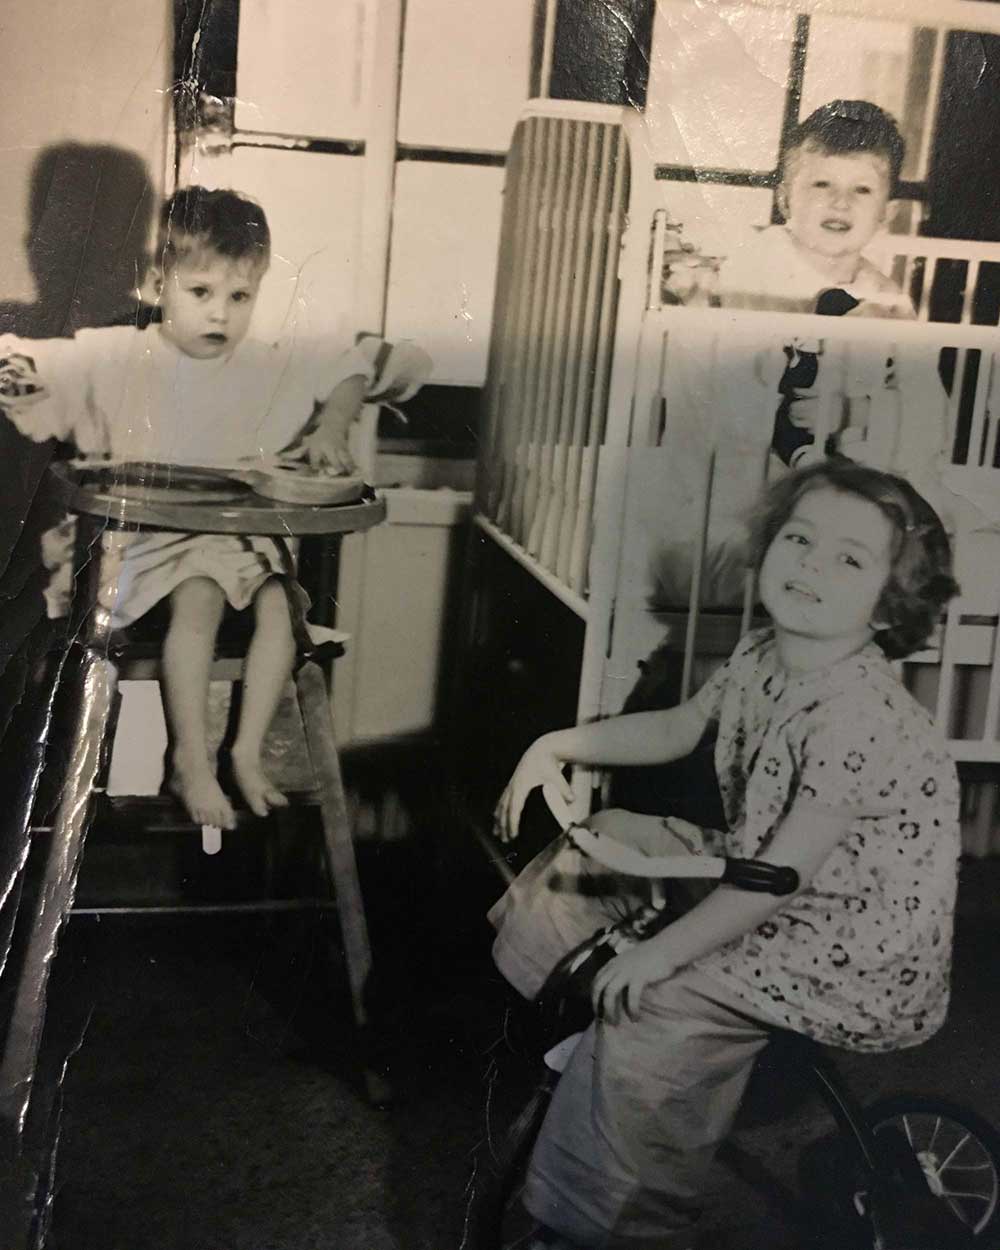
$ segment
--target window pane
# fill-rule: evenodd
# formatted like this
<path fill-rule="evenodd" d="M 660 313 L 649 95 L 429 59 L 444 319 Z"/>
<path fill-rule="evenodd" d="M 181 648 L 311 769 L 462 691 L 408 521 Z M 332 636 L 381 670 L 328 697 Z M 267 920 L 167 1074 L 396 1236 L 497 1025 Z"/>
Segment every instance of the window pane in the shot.
<path fill-rule="evenodd" d="M 748 6 L 741 10 L 669 3 L 658 5 L 654 27 L 647 115 L 653 139 L 652 158 L 660 163 L 741 169 L 772 169 L 776 161 L 794 28 L 794 14 Z"/>
<path fill-rule="evenodd" d="M 512 130 L 528 93 L 533 0 L 441 0 L 407 0 L 400 110 L 400 140 L 408 144 L 507 151 Z"/>
<path fill-rule="evenodd" d="M 855 17 L 815 16 L 811 22 L 801 113 L 803 118 L 821 105 L 833 99 L 853 99 L 866 100 L 883 108 L 900 122 L 904 119 L 908 71 L 914 29 L 907 24 L 876 20 L 859 20 Z"/>
<path fill-rule="evenodd" d="M 387 313 L 387 334 L 392 338 L 412 337 L 420 342 L 434 357 L 436 382 L 481 386 L 485 376 L 495 279 L 504 171 L 496 168 L 445 165 L 426 162 L 402 162 L 397 168 L 390 283 Z"/>
<path fill-rule="evenodd" d="M 365 43 L 373 19 L 369 0 L 336 0 L 332 3 L 288 5 L 287 0 L 241 0 L 235 124 L 245 130 L 339 138 L 363 137 L 362 91 Z"/>

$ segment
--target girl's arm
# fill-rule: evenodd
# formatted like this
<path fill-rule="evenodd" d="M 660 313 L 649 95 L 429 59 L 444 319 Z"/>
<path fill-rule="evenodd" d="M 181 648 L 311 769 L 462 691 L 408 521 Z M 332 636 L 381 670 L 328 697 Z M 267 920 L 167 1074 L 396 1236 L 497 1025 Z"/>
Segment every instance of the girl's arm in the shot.
<path fill-rule="evenodd" d="M 611 767 L 621 765 L 639 766 L 666 763 L 690 754 L 700 741 L 709 720 L 696 700 L 690 700 L 674 708 L 629 714 L 549 733 L 536 740 L 521 759 L 498 804 L 496 818 L 496 832 L 504 841 L 516 838 L 524 804 L 532 789 L 547 783 L 554 785 L 567 801 L 572 801 L 572 791 L 562 771 L 568 763 Z"/>
<path fill-rule="evenodd" d="M 594 979 L 593 1001 L 596 1014 L 614 1025 L 623 1014 L 634 1020 L 639 1010 L 641 993 L 646 986 L 669 978 L 683 967 L 761 925 L 770 915 L 789 902 L 789 898 L 747 892 L 731 886 L 720 886 L 705 899 L 657 935 L 611 960 Z M 780 826 L 767 850 L 759 856 L 762 861 L 792 867 L 799 873 L 801 892 L 849 829 L 852 817 L 833 810 L 796 803 Z"/>

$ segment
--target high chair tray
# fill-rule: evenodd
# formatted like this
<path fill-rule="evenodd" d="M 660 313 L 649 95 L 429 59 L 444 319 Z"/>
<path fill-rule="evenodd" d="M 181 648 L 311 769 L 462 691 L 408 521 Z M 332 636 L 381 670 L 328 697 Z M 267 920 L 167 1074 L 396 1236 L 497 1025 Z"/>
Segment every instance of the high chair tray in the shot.
<path fill-rule="evenodd" d="M 79 484 L 113 492 L 122 498 L 148 502 L 228 503 L 237 502 L 251 492 L 266 499 L 318 506 L 332 506 L 359 501 L 365 489 L 364 480 L 355 475 L 337 475 L 310 470 L 300 462 L 273 458 L 254 464 L 208 467 L 125 461 L 96 463 L 85 461 L 71 462 Z"/>
<path fill-rule="evenodd" d="M 322 493 L 323 498 L 280 499 L 259 493 L 272 485 L 256 480 L 257 470 L 222 469 L 125 462 L 77 463 L 61 461 L 50 465 L 50 476 L 70 512 L 99 519 L 103 524 L 121 527 L 231 534 L 292 536 L 334 534 L 365 530 L 384 520 L 387 505 L 359 478 L 310 475 L 324 480 L 313 487 L 313 494 Z M 282 495 L 292 493 L 286 482 L 276 488 Z"/>

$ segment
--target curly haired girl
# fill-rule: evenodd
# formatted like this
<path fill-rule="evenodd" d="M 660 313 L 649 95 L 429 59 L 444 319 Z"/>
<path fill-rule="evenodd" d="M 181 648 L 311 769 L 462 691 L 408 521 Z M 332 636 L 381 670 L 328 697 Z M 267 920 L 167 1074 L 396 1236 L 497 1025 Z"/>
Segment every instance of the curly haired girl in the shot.
<path fill-rule="evenodd" d="M 879 1051 L 916 1045 L 940 1028 L 947 1008 L 959 841 L 956 771 L 927 714 L 902 686 L 889 661 L 910 654 L 925 641 L 954 592 L 948 539 L 935 513 L 905 480 L 846 461 L 832 459 L 791 474 L 770 490 L 754 529 L 753 550 L 770 627 L 751 631 L 693 699 L 673 709 L 622 716 L 545 735 L 525 752 L 497 808 L 501 836 L 515 837 L 526 795 L 543 782 L 568 790 L 562 770 L 568 762 L 608 766 L 667 762 L 690 753 L 712 721 L 718 726 L 715 762 L 728 829 L 703 832 L 701 850 L 793 866 L 802 882 L 796 895 L 782 899 L 721 886 L 654 936 L 611 959 L 593 982 L 595 1020 L 571 1056 L 534 1151 L 524 1202 L 541 1224 L 540 1247 L 689 1247 L 709 1162 L 731 1125 L 754 1060 L 777 1025 L 850 1050 Z M 580 854 L 561 840 L 528 866 L 493 910 L 498 967 L 523 995 L 533 997 L 562 955 L 608 923 L 615 901 L 593 895 Z M 654 855 L 690 851 L 660 819 L 606 811 L 595 819 L 613 836 Z"/>

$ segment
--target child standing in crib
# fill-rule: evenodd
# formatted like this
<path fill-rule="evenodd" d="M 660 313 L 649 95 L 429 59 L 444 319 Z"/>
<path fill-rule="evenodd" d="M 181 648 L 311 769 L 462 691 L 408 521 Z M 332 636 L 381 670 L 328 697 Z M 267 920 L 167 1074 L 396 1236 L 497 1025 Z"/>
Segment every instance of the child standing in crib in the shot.
<path fill-rule="evenodd" d="M 817 109 L 793 130 L 783 157 L 775 203 L 785 222 L 753 231 L 746 238 L 734 239 L 712 289 L 684 292 L 683 302 L 713 302 L 726 308 L 913 319 L 911 299 L 863 253 L 886 223 L 905 155 L 905 144 L 893 118 L 868 101 L 835 100 Z M 889 360 L 875 348 L 864 350 L 861 337 L 849 354 L 841 428 L 833 431 L 843 454 L 865 459 L 922 482 L 932 474 L 943 447 L 946 396 L 937 373 L 936 353 L 910 352 Z M 785 347 L 785 360 L 766 370 L 778 396 L 772 449 L 785 464 L 795 465 L 824 451 L 813 447 L 819 400 L 817 386 L 821 347 L 816 341 L 794 340 Z M 880 419 L 897 428 L 876 432 Z"/>
<path fill-rule="evenodd" d="M 529 1165 L 525 1203 L 543 1227 L 536 1248 L 689 1247 L 710 1160 L 732 1123 L 753 1063 L 774 1027 L 796 1030 L 835 1046 L 874 1052 L 917 1045 L 941 1027 L 947 1006 L 959 839 L 956 770 L 928 717 L 898 680 L 889 662 L 922 646 L 954 591 L 948 539 L 936 514 L 906 481 L 838 457 L 791 473 L 770 488 L 753 537 L 761 598 L 773 624 L 748 634 L 693 699 L 674 709 L 622 716 L 545 735 L 525 752 L 497 808 L 501 836 L 515 837 L 526 795 L 536 786 L 552 782 L 569 798 L 564 765 L 650 765 L 680 758 L 694 749 L 711 721 L 719 726 L 715 762 L 729 828 L 703 832 L 701 851 L 789 864 L 799 872 L 801 889 L 788 900 L 720 886 L 661 932 L 615 957 L 597 974 L 592 994 L 597 1019 L 572 1051 Z M 580 854 L 562 838 L 529 865 L 490 914 L 498 934 L 493 954 L 502 973 L 525 997 L 533 997 L 563 954 L 621 915 L 621 893 L 601 898 Z M 610 835 L 653 855 L 692 852 L 665 820 L 612 811 L 595 818 Z"/>
<path fill-rule="evenodd" d="M 153 274 L 161 318 L 144 331 L 128 326 L 79 331 L 73 340 L 0 340 L 0 356 L 6 357 L 0 405 L 22 432 L 37 441 L 68 440 L 87 458 L 231 467 L 234 462 L 271 457 L 292 447 L 314 465 L 337 473 L 352 469 L 347 433 L 376 379 L 376 354 L 357 347 L 339 354 L 292 332 L 275 344 L 249 335 L 255 303 L 270 260 L 270 232 L 262 207 L 238 193 L 191 187 L 177 192 L 164 206 Z M 288 556 L 281 543 L 268 538 L 152 532 L 123 536 L 126 551 L 111 617 L 116 628 L 133 623 L 161 600 L 169 599 L 170 619 L 163 645 L 164 692 L 172 744 L 170 785 L 196 823 L 232 828 L 235 810 L 220 785 L 207 744 L 207 691 L 217 632 L 226 606 L 254 612 L 254 632 L 245 663 L 243 707 L 232 753 L 233 777 L 247 805 L 259 816 L 288 802 L 262 768 L 262 743 L 292 669 L 295 647 L 284 583 Z M 384 348 L 377 358 L 394 376 L 396 398 L 405 398 L 421 382 L 429 360 L 417 351 L 386 365 Z M 50 615 L 59 615 L 61 589 L 68 594 L 69 566 L 63 563 L 48 594 Z"/>

